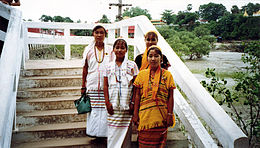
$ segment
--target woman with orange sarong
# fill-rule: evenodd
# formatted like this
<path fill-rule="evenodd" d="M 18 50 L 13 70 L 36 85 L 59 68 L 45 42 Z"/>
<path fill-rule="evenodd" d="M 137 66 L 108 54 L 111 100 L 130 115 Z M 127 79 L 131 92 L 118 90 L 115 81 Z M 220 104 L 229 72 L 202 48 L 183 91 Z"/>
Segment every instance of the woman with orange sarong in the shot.
<path fill-rule="evenodd" d="M 165 147 L 167 138 L 167 128 L 173 125 L 173 105 L 174 107 L 173 91 L 176 87 L 172 75 L 168 70 L 161 68 L 160 64 L 162 59 L 162 53 L 160 47 L 153 45 L 148 49 L 147 54 L 147 58 L 149 65 L 148 69 L 141 70 L 134 83 L 135 88 L 136 86 L 136 91 L 134 112 L 133 121 L 135 125 L 138 125 L 138 142 L 140 148 L 149 147 L 156 147 L 160 148 Z"/>

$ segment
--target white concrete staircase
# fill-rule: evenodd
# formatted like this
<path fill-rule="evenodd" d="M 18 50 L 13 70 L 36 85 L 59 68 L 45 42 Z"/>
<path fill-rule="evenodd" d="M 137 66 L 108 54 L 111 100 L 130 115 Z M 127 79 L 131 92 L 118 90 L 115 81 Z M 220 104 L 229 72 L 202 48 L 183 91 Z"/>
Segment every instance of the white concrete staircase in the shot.
<path fill-rule="evenodd" d="M 12 141 L 12 148 L 19 148 L 64 147 L 90 147 L 105 148 L 107 144 L 93 142 L 94 138 L 87 137 L 85 133 L 86 129 L 86 114 L 78 115 L 73 103 L 73 101 L 80 97 L 81 75 L 82 71 L 82 67 L 54 68 L 43 68 L 38 68 L 21 70 L 21 75 L 19 83 L 19 90 L 17 96 L 17 111 L 16 122 L 17 130 L 13 132 Z M 184 147 L 188 147 L 188 143 L 187 138 L 181 132 L 173 131 L 175 132 L 169 132 L 168 141 L 168 147 L 174 147 L 179 148 Z M 132 137 L 132 147 L 137 147 L 136 139 L 137 136 L 135 131 Z"/>

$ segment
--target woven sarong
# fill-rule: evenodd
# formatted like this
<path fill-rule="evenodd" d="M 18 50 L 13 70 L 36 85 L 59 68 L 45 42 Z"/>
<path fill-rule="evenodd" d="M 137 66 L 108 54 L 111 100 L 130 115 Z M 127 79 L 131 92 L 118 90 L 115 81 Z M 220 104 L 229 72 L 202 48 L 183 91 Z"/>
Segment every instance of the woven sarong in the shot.
<path fill-rule="evenodd" d="M 138 136 L 139 148 L 164 148 L 166 144 L 167 138 L 167 128 L 163 127 L 157 127 L 159 128 L 155 128 L 143 130 L 139 131 Z"/>

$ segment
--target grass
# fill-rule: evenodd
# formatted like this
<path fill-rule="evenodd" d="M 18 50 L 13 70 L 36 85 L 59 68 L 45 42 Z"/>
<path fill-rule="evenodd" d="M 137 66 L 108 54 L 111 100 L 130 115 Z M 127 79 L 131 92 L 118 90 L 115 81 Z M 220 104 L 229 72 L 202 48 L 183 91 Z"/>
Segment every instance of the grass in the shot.
<path fill-rule="evenodd" d="M 215 72 L 216 76 L 222 79 L 223 78 L 232 78 L 233 79 L 237 77 L 237 72 Z M 193 69 L 190 71 L 194 74 L 203 74 L 205 76 L 204 72 L 205 74 L 206 70 L 202 69 Z"/>

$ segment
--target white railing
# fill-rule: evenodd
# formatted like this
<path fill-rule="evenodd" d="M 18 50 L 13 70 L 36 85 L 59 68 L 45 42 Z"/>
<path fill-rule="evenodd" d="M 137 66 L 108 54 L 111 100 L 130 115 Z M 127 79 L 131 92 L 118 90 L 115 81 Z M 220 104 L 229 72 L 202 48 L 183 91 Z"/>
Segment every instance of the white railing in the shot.
<path fill-rule="evenodd" d="M 18 82 L 20 73 L 20 69 L 22 61 L 22 57 L 23 47 L 22 49 L 23 41 L 21 28 L 22 24 L 22 17 L 21 12 L 16 9 L 4 4 L 0 1 L 0 16 L 3 21 L 8 23 L 4 26 L 2 21 L 0 25 L 8 29 L 5 31 L 0 30 L 0 38 L 1 42 L 5 42 L 4 43 L 0 60 L 0 102 L 1 100 L 0 107 L 0 148 L 6 148 L 10 147 L 11 137 L 12 133 L 13 125 L 15 125 L 16 98 Z"/>
<path fill-rule="evenodd" d="M 246 136 L 211 96 L 200 84 L 199 82 L 175 53 L 162 36 L 158 32 L 159 36 L 159 40 L 158 45 L 162 48 L 163 52 L 167 57 L 172 67 L 169 69 L 172 73 L 176 82 L 180 88 L 190 100 L 191 104 L 188 104 L 177 89 L 174 94 L 175 102 L 175 111 L 180 118 L 191 138 L 197 147 L 217 147 L 217 144 L 216 144 L 199 119 L 198 116 L 202 118 L 210 128 L 223 146 L 229 148 L 248 147 L 248 140 Z M 48 23 L 24 22 L 24 42 L 25 56 L 24 60 L 29 60 L 29 53 L 28 44 L 58 44 L 65 45 L 65 60 L 69 60 L 71 58 L 70 49 L 70 45 L 75 44 L 88 44 L 92 39 L 92 37 L 85 36 L 81 37 L 70 36 L 70 29 L 91 29 L 97 24 L 86 24 L 64 23 Z M 145 51 L 144 34 L 148 31 L 153 30 L 157 31 L 155 27 L 151 23 L 145 16 L 140 16 L 111 24 L 104 24 L 102 25 L 108 29 L 108 38 L 106 39 L 106 43 L 113 44 L 115 37 L 115 33 L 117 29 L 120 29 L 120 36 L 123 36 L 127 40 L 128 44 L 134 46 L 134 56 Z M 64 29 L 64 36 L 52 36 L 51 38 L 33 37 L 28 36 L 27 29 L 28 28 Z M 128 26 L 135 26 L 134 38 L 128 38 Z M 190 105 L 194 107 L 198 113 L 197 116 Z"/>

